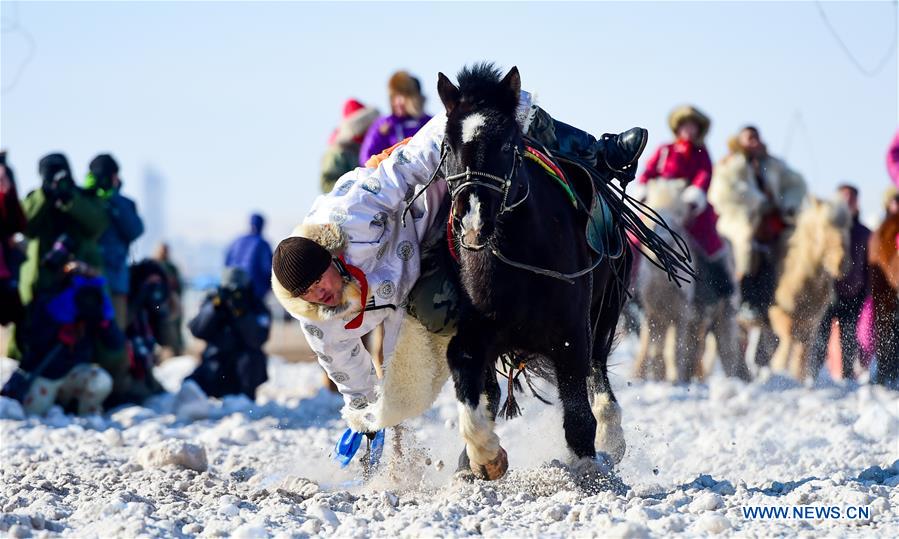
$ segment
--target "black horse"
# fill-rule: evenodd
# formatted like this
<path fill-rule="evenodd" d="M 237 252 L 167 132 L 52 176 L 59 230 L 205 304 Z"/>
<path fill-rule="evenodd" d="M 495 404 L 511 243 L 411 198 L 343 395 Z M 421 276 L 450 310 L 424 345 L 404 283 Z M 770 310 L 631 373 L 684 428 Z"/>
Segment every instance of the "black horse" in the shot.
<path fill-rule="evenodd" d="M 547 374 L 556 380 L 563 409 L 565 438 L 579 465 L 594 470 L 604 459 L 597 457 L 597 449 L 613 462 L 619 462 L 625 450 L 619 408 L 609 384 L 606 367 L 618 318 L 624 303 L 632 255 L 626 248 L 613 257 L 597 255 L 588 244 L 585 233 L 595 186 L 588 175 L 556 174 L 567 178 L 568 186 L 547 174 L 542 163 L 535 159 L 534 142 L 525 138 L 515 117 L 520 95 L 520 76 L 516 67 L 503 77 L 490 63 L 461 70 L 458 88 L 441 72 L 437 89 L 448 114 L 443 153 L 444 172 L 451 195 L 452 246 L 458 254 L 459 278 L 465 295 L 457 334 L 450 342 L 447 353 L 460 410 L 460 430 L 467 446 L 460 457 L 460 468 L 468 468 L 482 478 L 497 479 L 507 471 L 508 459 L 492 427 L 499 408 L 500 391 L 495 370 L 496 360 L 504 355 L 541 358 L 527 363 L 525 369 Z M 619 237 L 623 229 L 612 223 Z"/>

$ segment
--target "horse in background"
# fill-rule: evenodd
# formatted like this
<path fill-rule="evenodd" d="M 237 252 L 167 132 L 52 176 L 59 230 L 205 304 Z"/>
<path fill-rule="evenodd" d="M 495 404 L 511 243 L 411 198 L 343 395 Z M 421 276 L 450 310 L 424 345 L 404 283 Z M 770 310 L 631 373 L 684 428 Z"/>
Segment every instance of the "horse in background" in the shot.
<path fill-rule="evenodd" d="M 505 77 L 489 63 L 461 70 L 457 87 L 441 72 L 437 89 L 448 114 L 442 160 L 452 202 L 450 217 L 451 245 L 457 253 L 463 299 L 458 331 L 448 345 L 447 358 L 458 400 L 460 430 L 465 443 L 458 467 L 490 480 L 504 476 L 509 461 L 493 428 L 501 394 L 494 367 L 499 356 L 527 357 L 526 370 L 555 380 L 559 390 L 566 441 L 575 458 L 575 467 L 588 474 L 608 472 L 609 464 L 620 461 L 625 449 L 620 410 L 609 383 L 606 364 L 623 302 L 633 255 L 625 248 L 619 257 L 595 259 L 586 239 L 587 212 L 579 210 L 574 196 L 593 202 L 595 185 L 587 172 L 583 182 L 565 187 L 544 171 L 544 166 L 533 160 L 516 118 L 521 85 L 518 69 L 513 67 Z M 616 223 L 615 232 L 624 235 Z"/>
<path fill-rule="evenodd" d="M 639 378 L 661 380 L 669 379 L 688 380 L 696 369 L 695 365 L 687 364 L 688 351 L 687 340 L 697 337 L 687 334 L 695 286 L 693 282 L 685 283 L 679 286 L 669 280 L 667 276 L 649 264 L 641 263 L 638 267 L 635 288 L 641 299 L 643 318 L 640 328 L 640 341 L 633 375 Z M 682 237 L 687 237 L 684 225 L 690 215 L 689 204 L 681 197 L 687 184 L 685 180 L 670 180 L 664 179 L 647 182 L 644 202 L 656 211 L 665 221 L 671 229 Z M 649 221 L 648 226 L 659 229 L 658 234 L 668 233 Z"/>
<path fill-rule="evenodd" d="M 808 356 L 823 316 L 828 306 L 833 300 L 834 282 L 848 270 L 849 230 L 851 223 L 850 211 L 842 202 L 820 200 L 810 196 L 797 217 L 795 228 L 787 242 L 787 252 L 775 292 L 774 304 L 769 308 L 769 319 L 772 329 L 779 341 L 771 361 L 771 370 L 789 373 L 801 381 L 810 375 L 811 360 Z"/>
<path fill-rule="evenodd" d="M 677 288 L 665 275 L 646 264 L 641 264 L 638 269 L 637 286 L 644 308 L 644 320 L 641 326 L 640 341 L 634 375 L 641 378 L 667 379 L 681 383 L 704 379 L 706 374 L 703 362 L 706 338 L 709 333 L 714 335 L 725 375 L 750 380 L 750 374 L 739 347 L 736 319 L 736 292 L 728 297 L 720 297 L 702 280 L 707 277 L 702 270 L 706 256 L 685 231 L 690 219 L 703 210 L 690 195 L 687 180 L 651 180 L 645 187 L 645 203 L 663 218 L 669 229 L 647 222 L 661 236 L 672 242 L 671 230 L 687 241 L 698 278 Z M 726 257 L 727 278 L 734 282 L 732 253 L 727 245 L 722 256 Z"/>

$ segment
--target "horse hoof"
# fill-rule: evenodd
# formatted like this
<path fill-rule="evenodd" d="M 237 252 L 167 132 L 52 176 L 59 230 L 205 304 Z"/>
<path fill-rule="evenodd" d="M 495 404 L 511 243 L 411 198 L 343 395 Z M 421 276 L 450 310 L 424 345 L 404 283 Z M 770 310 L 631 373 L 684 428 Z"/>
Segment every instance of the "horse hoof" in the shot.
<path fill-rule="evenodd" d="M 483 479 L 490 480 L 495 480 L 499 479 L 505 475 L 508 469 L 508 459 L 506 451 L 500 446 L 499 452 L 495 458 L 482 465 L 476 465 L 472 463 L 472 471 Z"/>
<path fill-rule="evenodd" d="M 587 493 L 591 495 L 604 491 L 622 495 L 628 490 L 614 470 L 614 465 L 610 457 L 599 451 L 595 458 L 583 457 L 574 461 L 571 466 L 575 476 L 577 484 Z"/>

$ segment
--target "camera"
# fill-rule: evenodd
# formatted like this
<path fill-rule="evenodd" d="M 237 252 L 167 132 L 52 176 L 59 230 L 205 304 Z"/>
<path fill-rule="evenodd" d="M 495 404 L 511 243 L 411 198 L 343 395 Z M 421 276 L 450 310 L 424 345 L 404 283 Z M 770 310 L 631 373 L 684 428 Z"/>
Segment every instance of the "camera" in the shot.
<path fill-rule="evenodd" d="M 57 238 L 52 247 L 44 256 L 41 261 L 41 264 L 52 271 L 61 271 L 65 265 L 74 259 L 75 242 L 68 234 L 62 234 Z"/>

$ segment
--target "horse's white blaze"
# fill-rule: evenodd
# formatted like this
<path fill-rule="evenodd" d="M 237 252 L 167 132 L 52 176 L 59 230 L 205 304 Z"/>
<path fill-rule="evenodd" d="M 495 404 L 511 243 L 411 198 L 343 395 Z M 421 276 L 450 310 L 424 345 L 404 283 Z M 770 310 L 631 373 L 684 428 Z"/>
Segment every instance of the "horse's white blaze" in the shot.
<path fill-rule="evenodd" d="M 612 401 L 608 393 L 595 393 L 592 408 L 593 414 L 597 421 L 597 426 L 595 438 L 595 448 L 597 452 L 604 452 L 615 463 L 620 462 L 624 454 L 626 447 L 623 430 L 621 426 L 621 409 L 617 402 Z"/>
<path fill-rule="evenodd" d="M 486 411 L 486 398 L 482 395 L 477 409 L 463 403 L 458 403 L 460 432 L 466 444 L 466 452 L 471 462 L 480 465 L 486 464 L 498 456 L 500 448 L 499 439 L 494 430 L 494 422 L 488 418 Z"/>
<path fill-rule="evenodd" d="M 473 113 L 464 119 L 462 123 L 462 142 L 467 143 L 472 142 L 479 133 L 481 128 L 486 123 L 486 118 L 480 113 Z"/>
<path fill-rule="evenodd" d="M 469 209 L 462 219 L 462 226 L 463 236 L 470 232 L 476 235 L 479 233 L 483 225 L 481 217 L 481 204 L 478 198 L 475 194 L 471 194 L 469 201 Z"/>

